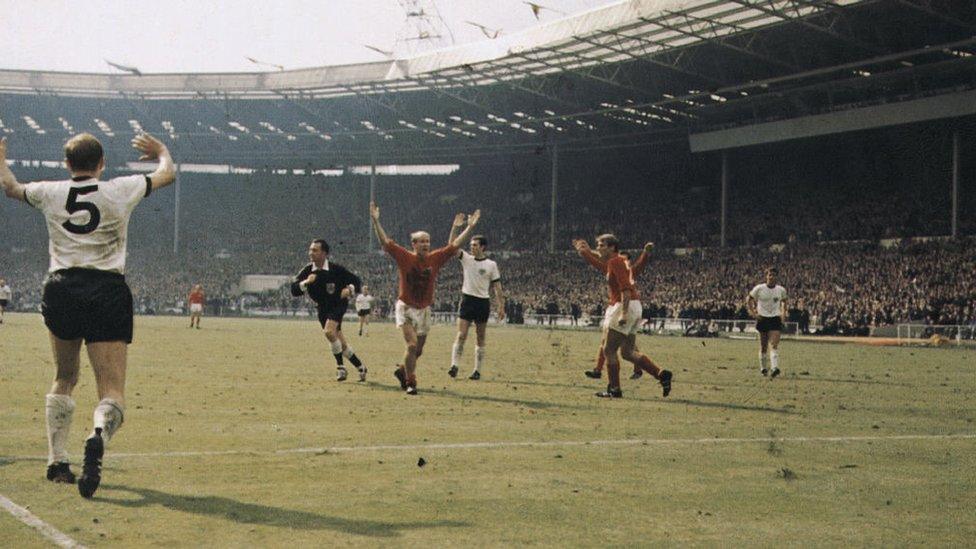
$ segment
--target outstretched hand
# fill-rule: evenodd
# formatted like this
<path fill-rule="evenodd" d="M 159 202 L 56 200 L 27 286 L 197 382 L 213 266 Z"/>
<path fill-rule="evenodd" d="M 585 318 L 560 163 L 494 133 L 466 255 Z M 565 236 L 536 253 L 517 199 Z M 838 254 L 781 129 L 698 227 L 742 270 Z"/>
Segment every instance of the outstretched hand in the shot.
<path fill-rule="evenodd" d="M 380 216 L 380 212 L 379 208 L 375 203 L 375 202 L 370 201 L 370 214 L 371 218 L 378 221 Z"/>
<path fill-rule="evenodd" d="M 481 212 L 479 208 L 477 210 L 468 216 L 467 220 L 468 226 L 473 226 L 477 224 L 480 219 Z"/>
<path fill-rule="evenodd" d="M 452 227 L 457 228 L 464 226 L 466 217 L 464 213 L 457 213 L 452 223 Z"/>
<path fill-rule="evenodd" d="M 143 153 L 139 158 L 140 161 L 149 160 L 156 160 L 166 150 L 166 146 L 160 141 L 148 133 L 141 133 L 131 140 L 132 147 Z"/>
<path fill-rule="evenodd" d="M 651 253 L 654 247 L 654 243 L 652 242 L 646 242 L 643 249 L 645 253 Z"/>
<path fill-rule="evenodd" d="M 590 247 L 587 241 L 580 239 L 574 239 L 572 242 L 575 249 L 579 252 L 586 252 L 590 251 Z"/>

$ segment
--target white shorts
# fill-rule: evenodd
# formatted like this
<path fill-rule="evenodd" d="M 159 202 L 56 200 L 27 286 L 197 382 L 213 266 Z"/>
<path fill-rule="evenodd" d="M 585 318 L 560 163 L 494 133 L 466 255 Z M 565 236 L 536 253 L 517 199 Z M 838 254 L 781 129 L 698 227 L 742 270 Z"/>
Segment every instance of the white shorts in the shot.
<path fill-rule="evenodd" d="M 431 311 L 429 306 L 422 309 L 413 308 L 402 301 L 398 300 L 395 306 L 395 323 L 398 328 L 409 322 L 414 326 L 417 335 L 425 335 L 429 332 L 431 317 Z"/>
<path fill-rule="evenodd" d="M 190 312 L 193 313 L 202 313 L 203 311 L 203 305 L 198 303 L 194 303 L 190 304 Z"/>
<path fill-rule="evenodd" d="M 627 311 L 628 315 L 626 324 L 622 325 L 618 322 L 622 313 L 622 307 L 621 303 L 617 303 L 607 308 L 602 325 L 604 330 L 611 329 L 628 336 L 637 334 L 642 318 L 643 308 L 641 302 L 636 300 L 630 300 Z"/>

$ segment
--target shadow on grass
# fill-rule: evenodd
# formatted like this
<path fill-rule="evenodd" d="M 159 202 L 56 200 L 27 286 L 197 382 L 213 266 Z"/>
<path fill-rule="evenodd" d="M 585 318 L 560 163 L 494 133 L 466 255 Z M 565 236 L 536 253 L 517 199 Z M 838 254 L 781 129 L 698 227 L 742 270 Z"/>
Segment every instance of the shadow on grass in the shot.
<path fill-rule="evenodd" d="M 776 408 L 765 406 L 758 406 L 743 404 L 738 404 L 719 402 L 712 402 L 684 399 L 675 399 L 667 398 L 651 399 L 633 398 L 633 400 L 648 402 L 654 402 L 670 404 L 682 404 L 706 408 L 716 408 L 736 410 L 764 412 L 788 415 L 794 415 L 797 413 L 787 408 Z"/>
<path fill-rule="evenodd" d="M 399 523 L 365 519 L 352 519 L 250 503 L 240 502 L 229 498 L 214 496 L 194 496 L 176 495 L 145 488 L 134 488 L 118 485 L 103 485 L 94 500 L 123 507 L 136 508 L 158 505 L 174 511 L 221 518 L 238 523 L 281 527 L 304 530 L 333 530 L 355 535 L 378 537 L 396 537 L 404 530 L 450 527 L 465 527 L 471 525 L 464 522 L 444 520 L 421 522 Z M 104 496 L 114 491 L 130 493 L 142 497 L 140 499 L 113 498 Z"/>
<path fill-rule="evenodd" d="M 869 379 L 863 379 L 851 378 L 847 379 L 819 377 L 807 375 L 799 375 L 786 378 L 789 381 L 827 382 L 828 383 L 845 383 L 859 385 L 876 385 L 906 387 L 914 387 L 919 386 L 907 383 L 903 383 Z"/>
<path fill-rule="evenodd" d="M 504 404 L 512 404 L 519 405 L 534 409 L 560 409 L 581 410 L 586 408 L 567 404 L 551 402 L 480 395 L 461 393 L 445 389 L 428 388 L 418 387 L 419 396 L 430 395 L 446 397 L 459 399 Z M 404 392 L 397 386 L 372 382 L 368 383 L 370 387 L 388 391 L 399 392 Z"/>

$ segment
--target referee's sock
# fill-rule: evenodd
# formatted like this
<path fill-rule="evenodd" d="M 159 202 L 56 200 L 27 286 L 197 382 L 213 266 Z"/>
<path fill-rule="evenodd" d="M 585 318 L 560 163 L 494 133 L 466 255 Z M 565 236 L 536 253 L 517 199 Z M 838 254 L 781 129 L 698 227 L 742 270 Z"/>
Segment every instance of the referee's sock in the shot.
<path fill-rule="evenodd" d="M 341 340 L 337 339 L 334 341 L 330 342 L 331 350 L 338 366 L 343 366 L 343 356 L 342 345 Z"/>
<path fill-rule="evenodd" d="M 348 347 L 339 355 L 348 358 L 351 364 L 358 369 L 361 369 L 362 363 L 360 359 L 356 356 L 351 347 Z"/>

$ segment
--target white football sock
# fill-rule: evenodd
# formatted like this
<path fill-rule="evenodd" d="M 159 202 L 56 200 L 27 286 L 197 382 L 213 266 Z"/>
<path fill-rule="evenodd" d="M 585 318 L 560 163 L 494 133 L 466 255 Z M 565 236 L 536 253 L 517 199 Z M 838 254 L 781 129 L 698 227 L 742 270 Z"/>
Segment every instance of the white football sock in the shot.
<path fill-rule="evenodd" d="M 453 345 L 452 350 L 452 354 L 451 365 L 456 366 L 460 363 L 464 348 L 464 341 L 456 341 Z"/>
<path fill-rule="evenodd" d="M 475 357 L 475 362 L 474 371 L 479 372 L 483 364 L 484 360 L 485 352 L 485 347 L 481 346 L 476 346 Z"/>
<path fill-rule="evenodd" d="M 761 352 L 760 355 L 760 359 L 761 369 L 766 369 L 767 367 L 767 354 Z"/>
<path fill-rule="evenodd" d="M 779 369 L 778 363 L 779 365 L 778 354 L 778 350 L 775 349 L 770 351 L 770 361 L 773 369 Z"/>
<path fill-rule="evenodd" d="M 66 448 L 69 436 L 75 403 L 69 395 L 49 394 L 46 397 L 46 418 L 49 447 L 49 465 L 56 463 L 69 461 Z"/>
<path fill-rule="evenodd" d="M 101 428 L 103 441 L 107 444 L 108 442 L 122 424 L 124 419 L 124 411 L 122 407 L 116 400 L 107 398 L 101 400 L 94 410 L 93 417 L 93 424 L 94 428 Z"/>

